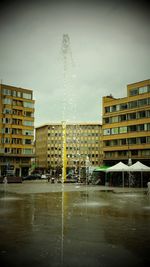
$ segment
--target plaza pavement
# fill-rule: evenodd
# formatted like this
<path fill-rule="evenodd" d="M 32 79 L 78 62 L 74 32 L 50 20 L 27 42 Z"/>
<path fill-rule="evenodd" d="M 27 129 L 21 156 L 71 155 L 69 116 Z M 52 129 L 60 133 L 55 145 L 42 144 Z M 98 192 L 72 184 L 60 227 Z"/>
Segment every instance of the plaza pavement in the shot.
<path fill-rule="evenodd" d="M 114 187 L 95 185 L 88 185 L 75 183 L 71 184 L 66 184 L 56 183 L 52 184 L 46 180 L 40 181 L 42 180 L 37 180 L 35 181 L 23 181 L 22 183 L 14 184 L 15 183 L 9 184 L 0 184 L 0 191 L 11 192 L 9 193 L 26 194 L 39 193 L 58 192 L 62 192 L 87 191 L 100 191 L 118 193 L 147 193 L 147 188 L 142 188 Z"/>

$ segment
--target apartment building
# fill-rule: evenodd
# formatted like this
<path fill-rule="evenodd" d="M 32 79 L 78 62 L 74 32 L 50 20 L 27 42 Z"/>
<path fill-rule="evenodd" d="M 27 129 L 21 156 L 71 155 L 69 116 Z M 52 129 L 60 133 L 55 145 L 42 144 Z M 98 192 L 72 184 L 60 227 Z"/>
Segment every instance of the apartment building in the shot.
<path fill-rule="evenodd" d="M 33 149 L 34 133 L 34 105 L 33 94 L 32 90 L 25 89 L 7 85 L 3 84 L 0 84 L 0 176 L 12 174 L 18 176 L 23 176 L 28 174 L 29 169 L 31 165 L 31 159 L 34 155 Z"/>
<path fill-rule="evenodd" d="M 103 97 L 103 124 L 102 128 L 103 134 L 103 144 L 104 162 L 109 165 L 113 165 L 119 161 L 123 161 L 128 164 L 129 159 L 133 163 L 138 160 L 150 166 L 150 106 L 150 79 L 146 80 L 127 85 L 127 97 L 121 98 L 114 98 L 112 95 Z"/>
<path fill-rule="evenodd" d="M 84 168 L 86 165 L 86 161 L 88 157 L 90 166 L 99 166 L 102 162 L 102 151 L 101 128 L 101 124 L 97 123 L 78 123 L 74 124 L 66 124 L 66 151 L 67 165 L 67 169 Z M 36 128 L 36 144 L 35 148 L 36 154 L 36 165 L 41 168 L 46 169 L 61 169 L 62 167 L 63 140 L 63 130 L 62 123 L 50 123 L 52 124 L 47 124 Z"/>

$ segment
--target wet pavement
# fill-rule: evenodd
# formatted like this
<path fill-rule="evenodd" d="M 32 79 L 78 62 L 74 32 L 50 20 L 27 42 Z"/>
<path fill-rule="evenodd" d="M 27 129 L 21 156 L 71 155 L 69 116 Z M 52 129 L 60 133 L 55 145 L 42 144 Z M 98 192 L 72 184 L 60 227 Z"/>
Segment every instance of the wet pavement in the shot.
<path fill-rule="evenodd" d="M 150 195 L 148 195 L 146 189 L 120 188 L 110 188 L 98 186 L 71 184 L 51 184 L 44 181 L 40 182 L 24 182 L 21 184 L 14 184 L 0 185 L 0 261 L 2 267 L 8 266 L 24 266 L 50 267 L 56 266 L 73 267 L 116 267 L 122 266 L 135 267 L 148 266 L 150 263 L 149 246 L 150 242 Z"/>

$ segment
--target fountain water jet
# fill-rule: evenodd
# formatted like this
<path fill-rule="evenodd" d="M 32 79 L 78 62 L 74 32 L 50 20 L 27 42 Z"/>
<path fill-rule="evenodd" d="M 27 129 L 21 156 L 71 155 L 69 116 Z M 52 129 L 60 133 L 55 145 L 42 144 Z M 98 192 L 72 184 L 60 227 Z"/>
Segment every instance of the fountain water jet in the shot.
<path fill-rule="evenodd" d="M 148 188 L 147 194 L 150 196 L 150 180 L 147 184 Z"/>

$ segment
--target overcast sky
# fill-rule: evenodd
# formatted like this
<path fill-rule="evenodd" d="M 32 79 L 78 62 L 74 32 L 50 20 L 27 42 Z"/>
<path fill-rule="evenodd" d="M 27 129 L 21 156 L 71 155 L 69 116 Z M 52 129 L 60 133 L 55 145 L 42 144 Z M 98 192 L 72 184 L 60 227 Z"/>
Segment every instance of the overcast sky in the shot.
<path fill-rule="evenodd" d="M 0 78 L 4 84 L 16 86 L 33 90 L 35 102 L 35 126 L 51 122 L 61 122 L 62 120 L 86 122 L 101 122 L 102 106 L 102 96 L 111 94 L 115 97 L 125 97 L 127 84 L 147 79 L 150 79 L 150 23 L 149 6 L 143 1 L 134 3 L 133 1 L 87 1 L 41 1 L 16 1 L 6 2 L 2 6 L 0 12 Z M 68 61 L 65 86 L 63 73 L 64 65 L 64 60 L 62 50 L 62 44 L 63 34 L 68 34 L 70 38 L 69 52 L 67 53 Z"/>

